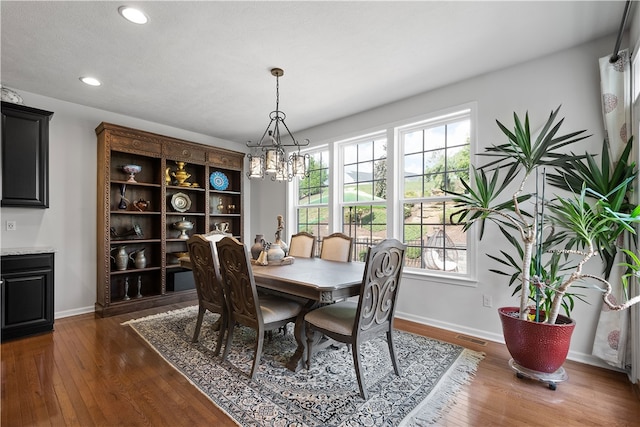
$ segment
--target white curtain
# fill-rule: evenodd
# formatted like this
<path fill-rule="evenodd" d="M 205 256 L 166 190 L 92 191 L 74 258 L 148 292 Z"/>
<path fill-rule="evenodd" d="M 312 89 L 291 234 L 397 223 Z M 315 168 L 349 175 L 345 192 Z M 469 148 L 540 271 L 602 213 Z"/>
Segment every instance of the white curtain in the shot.
<path fill-rule="evenodd" d="M 614 63 L 610 63 L 610 55 L 599 59 L 601 80 L 602 107 L 605 130 L 605 137 L 609 142 L 611 150 L 612 158 L 617 158 L 625 147 L 631 134 L 630 130 L 631 122 L 631 77 L 629 55 L 628 50 L 619 52 L 619 59 Z M 592 354 L 602 359 L 610 365 L 631 372 L 631 333 L 638 334 L 637 325 L 631 325 L 631 315 L 629 310 L 621 311 L 611 311 L 603 305 L 595 336 Z M 618 301 L 624 300 L 620 277 L 621 272 L 614 267 L 610 282 L 614 288 L 612 294 Z"/>
<path fill-rule="evenodd" d="M 632 54 L 631 72 L 633 76 L 632 81 L 632 126 L 631 126 L 634 137 L 635 145 L 635 154 L 636 164 L 640 165 L 640 149 L 638 149 L 640 141 L 640 56 L 638 51 L 640 46 L 640 37 Z M 636 383 L 640 382 L 640 306 L 637 304 L 630 308 L 630 352 L 631 368 L 629 377 L 632 382 Z M 632 285 L 630 296 L 632 297 L 640 295 L 640 280 L 636 279 Z M 636 191 L 634 202 L 640 204 L 640 195 Z M 636 226 L 636 232 L 640 237 L 640 226 Z"/>

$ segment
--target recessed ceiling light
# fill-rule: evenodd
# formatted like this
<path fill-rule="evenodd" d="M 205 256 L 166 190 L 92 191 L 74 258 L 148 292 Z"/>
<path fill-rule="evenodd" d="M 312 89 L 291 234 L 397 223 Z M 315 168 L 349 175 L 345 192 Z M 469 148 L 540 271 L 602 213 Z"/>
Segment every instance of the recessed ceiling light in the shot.
<path fill-rule="evenodd" d="M 80 80 L 84 83 L 91 86 L 100 86 L 101 84 L 101 82 L 95 78 L 91 77 L 80 77 Z"/>
<path fill-rule="evenodd" d="M 144 24 L 148 22 L 148 18 L 146 14 L 140 10 L 132 7 L 126 6 L 120 6 L 118 9 L 119 14 L 129 21 L 138 24 Z"/>

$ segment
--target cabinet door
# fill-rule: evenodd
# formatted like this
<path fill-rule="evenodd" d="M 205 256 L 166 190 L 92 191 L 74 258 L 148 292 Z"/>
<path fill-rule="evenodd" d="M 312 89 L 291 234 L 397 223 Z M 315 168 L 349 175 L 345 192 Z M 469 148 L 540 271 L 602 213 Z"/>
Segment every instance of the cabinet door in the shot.
<path fill-rule="evenodd" d="M 2 311 L 1 321 L 2 333 L 2 340 L 48 331 L 53 329 L 54 292 L 53 281 L 53 254 L 45 254 L 41 255 L 30 255 L 2 257 L 2 287 L 1 291 Z"/>
<path fill-rule="evenodd" d="M 48 124 L 53 113 L 19 105 L 2 102 L 2 109 L 2 206 L 26 207 L 49 208 L 48 176 L 48 143 L 49 135 Z"/>

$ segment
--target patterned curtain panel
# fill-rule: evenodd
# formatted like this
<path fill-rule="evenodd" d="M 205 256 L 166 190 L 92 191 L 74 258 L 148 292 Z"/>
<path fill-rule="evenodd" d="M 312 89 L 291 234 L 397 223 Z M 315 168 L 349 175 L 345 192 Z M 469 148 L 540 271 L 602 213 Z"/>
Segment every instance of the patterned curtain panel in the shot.
<path fill-rule="evenodd" d="M 619 59 L 614 63 L 610 63 L 610 55 L 599 59 L 601 82 L 602 103 L 605 132 L 605 137 L 609 142 L 613 159 L 619 157 L 631 134 L 630 130 L 631 118 L 631 79 L 629 55 L 628 50 L 619 52 Z M 630 310 L 611 311 L 603 304 L 595 336 L 592 354 L 602 359 L 609 364 L 618 368 L 630 371 L 631 366 L 630 349 Z M 625 301 L 620 279 L 621 272 L 613 268 L 610 282 L 614 288 L 612 294 L 619 301 Z"/>

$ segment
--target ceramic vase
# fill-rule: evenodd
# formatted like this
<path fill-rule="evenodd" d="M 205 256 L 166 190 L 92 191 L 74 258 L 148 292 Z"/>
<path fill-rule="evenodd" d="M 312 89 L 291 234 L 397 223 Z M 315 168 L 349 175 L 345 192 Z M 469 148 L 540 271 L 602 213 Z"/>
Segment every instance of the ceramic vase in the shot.
<path fill-rule="evenodd" d="M 284 241 L 280 239 L 277 239 L 274 243 L 280 245 L 281 248 L 285 254 L 285 255 L 288 253 L 289 249 L 288 244 Z"/>
<path fill-rule="evenodd" d="M 262 234 L 257 234 L 254 241 L 254 245 L 250 248 L 251 255 L 254 260 L 257 260 L 260 255 L 261 252 L 264 248 L 264 235 Z"/>
<path fill-rule="evenodd" d="M 267 253 L 267 258 L 269 262 L 277 261 L 281 260 L 285 257 L 285 253 L 282 248 L 279 244 L 273 243 L 270 247 Z"/>

